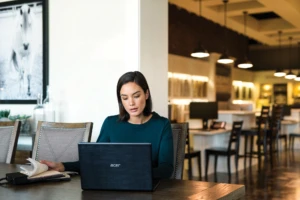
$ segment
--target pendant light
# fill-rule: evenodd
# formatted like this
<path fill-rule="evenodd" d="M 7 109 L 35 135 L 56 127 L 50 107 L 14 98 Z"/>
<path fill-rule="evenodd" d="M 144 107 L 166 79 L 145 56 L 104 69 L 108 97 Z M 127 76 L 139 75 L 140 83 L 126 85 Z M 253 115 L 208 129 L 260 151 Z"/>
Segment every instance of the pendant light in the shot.
<path fill-rule="evenodd" d="M 238 67 L 241 68 L 245 69 L 253 67 L 253 65 L 248 59 L 249 49 L 248 51 L 248 47 L 247 45 L 246 52 L 244 59 L 241 63 L 238 64 Z M 246 30 L 247 20 L 247 16 L 248 12 L 246 11 L 243 12 L 244 16 L 244 34 L 247 39 Z M 247 40 L 248 42 L 248 39 Z"/>
<path fill-rule="evenodd" d="M 200 58 L 204 58 L 209 56 L 210 54 L 208 52 L 203 46 L 201 42 L 198 42 L 198 45 L 191 55 L 193 57 Z M 201 4 L 202 0 L 199 0 L 199 16 L 201 16 Z"/>
<path fill-rule="evenodd" d="M 286 74 L 283 70 L 279 69 L 277 69 L 274 74 L 274 76 L 279 77 L 284 77 Z M 282 56 L 281 47 L 281 37 L 282 31 L 278 31 L 279 41 L 279 52 Z"/>
<path fill-rule="evenodd" d="M 292 37 L 289 37 L 289 65 L 290 69 L 288 73 L 286 74 L 285 78 L 288 79 L 295 79 L 296 77 L 297 76 L 293 73 L 291 67 L 292 69 L 291 64 L 291 53 L 292 41 Z"/>
<path fill-rule="evenodd" d="M 229 64 L 234 62 L 228 55 L 228 53 L 226 47 L 227 43 L 226 41 L 227 37 L 226 22 L 227 6 L 228 0 L 223 0 L 224 6 L 224 45 L 225 43 L 224 47 L 224 51 L 223 53 L 217 61 L 218 63 L 225 64 Z"/>
<path fill-rule="evenodd" d="M 299 58 L 298 66 L 300 63 L 300 42 L 298 42 L 298 60 Z M 298 74 L 294 80 L 296 81 L 300 81 L 300 70 L 298 70 Z"/>

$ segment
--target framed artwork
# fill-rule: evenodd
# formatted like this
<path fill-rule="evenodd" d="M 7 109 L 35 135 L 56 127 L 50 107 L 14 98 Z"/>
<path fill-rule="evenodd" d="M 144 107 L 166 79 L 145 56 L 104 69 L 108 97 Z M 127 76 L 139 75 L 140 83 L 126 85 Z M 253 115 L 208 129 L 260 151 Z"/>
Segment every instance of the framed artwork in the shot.
<path fill-rule="evenodd" d="M 16 0 L 14 1 L 8 1 L 0 3 L 0 86 L 0 104 L 35 104 L 38 94 L 42 94 L 45 98 L 46 91 L 46 87 L 48 84 L 48 0 L 38 0 L 34 1 L 30 0 Z"/>

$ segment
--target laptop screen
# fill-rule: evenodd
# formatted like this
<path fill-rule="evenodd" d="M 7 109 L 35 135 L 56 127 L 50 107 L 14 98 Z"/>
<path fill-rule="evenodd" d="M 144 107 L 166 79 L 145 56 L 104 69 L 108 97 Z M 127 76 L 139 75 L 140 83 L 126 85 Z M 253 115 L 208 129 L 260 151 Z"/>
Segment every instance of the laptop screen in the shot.
<path fill-rule="evenodd" d="M 92 189 L 109 190 L 138 190 L 145 191 L 152 190 L 152 171 L 151 148 L 151 143 L 78 143 L 79 150 L 79 154 L 81 181 L 82 190 Z"/>

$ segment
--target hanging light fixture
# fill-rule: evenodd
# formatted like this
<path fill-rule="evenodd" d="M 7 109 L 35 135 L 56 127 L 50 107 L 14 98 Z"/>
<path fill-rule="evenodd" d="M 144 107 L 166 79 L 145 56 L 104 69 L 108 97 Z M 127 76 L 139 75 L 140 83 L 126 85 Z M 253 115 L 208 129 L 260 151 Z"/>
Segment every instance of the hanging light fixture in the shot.
<path fill-rule="evenodd" d="M 283 70 L 279 69 L 277 69 L 274 74 L 274 76 L 278 77 L 282 77 L 286 75 L 286 74 Z M 282 56 L 281 47 L 281 37 L 282 31 L 278 31 L 279 41 L 279 52 Z"/>
<path fill-rule="evenodd" d="M 292 69 L 291 64 L 291 53 L 292 41 L 292 37 L 289 37 L 289 65 L 290 69 L 288 73 L 286 74 L 285 78 L 288 79 L 295 79 L 296 77 L 297 76 L 293 73 L 291 67 Z"/>
<path fill-rule="evenodd" d="M 223 53 L 217 61 L 218 63 L 225 64 L 229 64 L 234 62 L 233 59 L 231 59 L 228 55 L 228 53 L 226 47 L 227 32 L 226 27 L 226 22 L 227 6 L 228 0 L 223 0 L 224 6 L 224 45 L 225 43 L 224 47 L 224 51 Z"/>
<path fill-rule="evenodd" d="M 245 69 L 253 67 L 253 64 L 249 61 L 248 56 L 249 52 L 248 47 L 247 45 L 246 52 L 246 53 L 243 61 L 240 63 L 238 65 L 239 68 L 243 68 Z M 246 30 L 247 20 L 247 16 L 248 12 L 246 11 L 243 12 L 244 16 L 244 34 L 247 39 Z"/>
<path fill-rule="evenodd" d="M 300 62 L 300 42 L 298 42 L 298 56 L 299 60 L 298 65 Z M 300 70 L 298 70 L 298 74 L 294 80 L 296 81 L 300 81 Z"/>
<path fill-rule="evenodd" d="M 210 54 L 208 52 L 203 46 L 201 42 L 198 42 L 198 45 L 191 55 L 193 57 L 200 58 L 204 58 L 209 56 Z M 201 4 L 202 0 L 199 0 L 199 16 L 201 16 Z"/>

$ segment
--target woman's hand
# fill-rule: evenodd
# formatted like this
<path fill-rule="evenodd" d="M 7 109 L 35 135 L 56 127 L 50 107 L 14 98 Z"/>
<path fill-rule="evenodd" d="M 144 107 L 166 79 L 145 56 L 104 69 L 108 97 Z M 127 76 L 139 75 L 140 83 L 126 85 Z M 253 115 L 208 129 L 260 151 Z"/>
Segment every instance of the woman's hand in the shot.
<path fill-rule="evenodd" d="M 47 165 L 49 168 L 57 171 L 61 172 L 65 171 L 64 165 L 60 162 L 54 162 L 45 160 L 41 160 L 40 163 Z"/>

